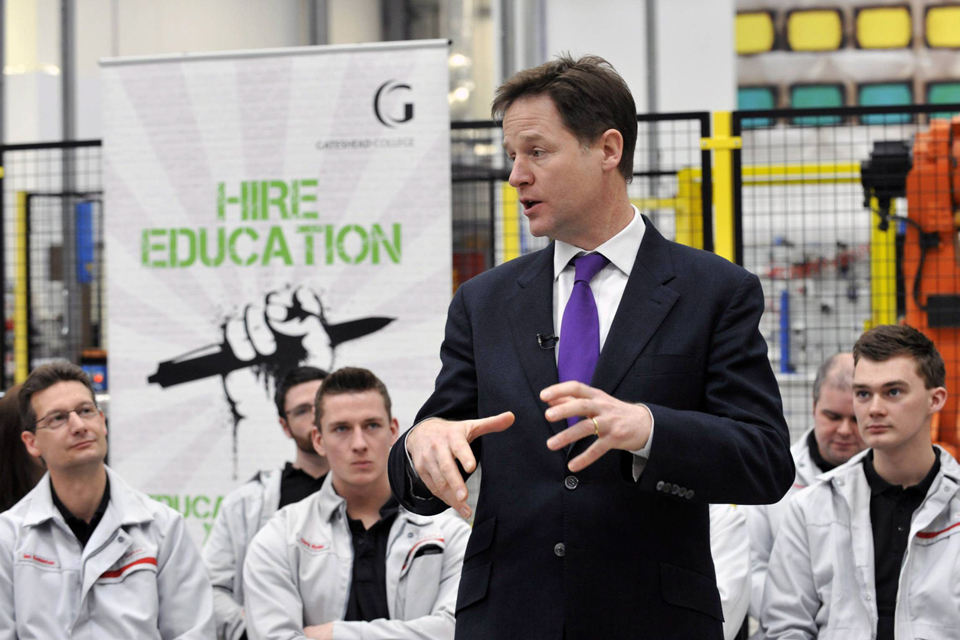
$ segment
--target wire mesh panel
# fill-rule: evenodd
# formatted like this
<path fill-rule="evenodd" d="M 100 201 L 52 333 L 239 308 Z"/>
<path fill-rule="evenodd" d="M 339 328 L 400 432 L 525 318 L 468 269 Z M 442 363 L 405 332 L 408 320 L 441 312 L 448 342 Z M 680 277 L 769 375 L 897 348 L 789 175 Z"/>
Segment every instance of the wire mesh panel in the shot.
<path fill-rule="evenodd" d="M 628 189 L 631 200 L 638 209 L 649 217 L 657 228 L 665 237 L 687 245 L 712 251 L 713 242 L 711 206 L 712 200 L 712 187 L 710 155 L 701 149 L 701 139 L 710 137 L 710 114 L 705 112 L 668 114 L 647 114 L 638 116 L 638 132 L 633 171 L 634 178 Z"/>
<path fill-rule="evenodd" d="M 2 279 L 4 290 L 3 366 L 0 375 L 4 386 L 23 378 L 29 370 L 47 361 L 65 358 L 79 363 L 85 350 L 106 348 L 103 332 L 104 301 L 102 293 L 103 241 L 101 194 L 101 149 L 99 140 L 88 142 L 12 145 L 3 148 L 2 164 L 4 168 L 2 224 L 3 250 Z"/>
<path fill-rule="evenodd" d="M 733 134 L 742 136 L 743 147 L 735 164 L 734 200 L 738 234 L 736 251 L 742 264 L 761 278 L 767 305 L 761 324 L 784 401 L 784 410 L 794 441 L 812 422 L 812 386 L 818 366 L 832 354 L 850 350 L 861 333 L 872 326 L 906 321 L 931 335 L 946 359 L 958 360 L 953 346 L 957 329 L 949 328 L 950 335 L 932 335 L 927 312 L 911 312 L 917 282 L 922 282 L 922 304 L 927 307 L 930 292 L 960 293 L 960 263 L 935 262 L 917 275 L 921 240 L 916 228 L 949 230 L 951 248 L 956 238 L 951 201 L 948 143 L 941 146 L 942 163 L 921 168 L 918 152 L 931 128 L 946 127 L 945 117 L 960 108 L 954 105 L 751 111 L 733 113 Z M 931 215 L 946 215 L 946 225 Z"/>
<path fill-rule="evenodd" d="M 507 160 L 501 145 L 502 130 L 492 121 L 453 122 L 451 133 L 453 249 L 454 289 L 470 278 L 504 261 L 505 250 L 510 258 L 518 255 L 519 239 L 519 227 L 508 222 L 505 229 L 503 215 L 505 194 L 516 216 L 516 198 L 507 184 Z"/>

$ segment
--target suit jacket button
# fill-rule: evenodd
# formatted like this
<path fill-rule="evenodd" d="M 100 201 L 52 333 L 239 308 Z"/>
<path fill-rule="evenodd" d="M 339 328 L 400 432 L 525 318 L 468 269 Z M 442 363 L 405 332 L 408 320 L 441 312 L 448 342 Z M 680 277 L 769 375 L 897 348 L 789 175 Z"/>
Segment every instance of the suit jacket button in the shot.
<path fill-rule="evenodd" d="M 664 492 L 669 494 L 671 490 L 673 485 L 670 483 L 664 483 L 662 490 Z"/>
<path fill-rule="evenodd" d="M 662 480 L 658 482 L 656 486 L 656 490 L 662 490 L 664 485 L 664 480 L 663 482 Z"/>
<path fill-rule="evenodd" d="M 554 548 L 554 552 L 556 556 L 561 557 L 565 557 L 565 545 L 562 543 L 557 543 Z"/>
<path fill-rule="evenodd" d="M 677 495 L 681 490 L 682 488 L 677 485 L 674 485 L 671 492 L 673 495 Z"/>
<path fill-rule="evenodd" d="M 573 490 L 577 488 L 579 483 L 577 476 L 570 475 L 565 478 L 564 482 L 566 489 Z"/>
<path fill-rule="evenodd" d="M 688 490 L 687 493 L 686 498 L 688 499 L 692 499 L 694 495 L 694 490 L 690 489 L 692 490 Z"/>

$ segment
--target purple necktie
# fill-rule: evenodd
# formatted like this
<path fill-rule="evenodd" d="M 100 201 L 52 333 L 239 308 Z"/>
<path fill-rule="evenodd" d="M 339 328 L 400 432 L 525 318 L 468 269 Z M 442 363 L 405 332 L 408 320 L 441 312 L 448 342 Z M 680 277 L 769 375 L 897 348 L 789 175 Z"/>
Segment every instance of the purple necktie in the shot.
<path fill-rule="evenodd" d="M 560 382 L 575 380 L 590 385 L 600 352 L 599 323 L 598 312 L 594 296 L 589 284 L 593 278 L 609 261 L 597 252 L 575 258 L 575 280 L 571 295 L 563 313 L 559 344 L 558 373 Z M 576 424 L 581 419 L 574 417 L 568 419 L 568 425 Z"/>

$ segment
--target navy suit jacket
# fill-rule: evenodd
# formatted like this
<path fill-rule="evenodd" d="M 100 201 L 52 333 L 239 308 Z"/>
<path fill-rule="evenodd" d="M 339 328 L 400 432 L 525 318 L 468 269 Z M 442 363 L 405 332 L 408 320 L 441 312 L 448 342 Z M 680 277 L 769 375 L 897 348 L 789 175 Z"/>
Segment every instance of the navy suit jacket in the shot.
<path fill-rule="evenodd" d="M 458 289 L 449 310 L 435 390 L 416 418 L 474 419 L 512 410 L 517 420 L 508 430 L 479 438 L 471 444 L 483 471 L 473 531 L 466 552 L 456 608 L 458 640 L 545 639 L 588 640 L 663 639 L 720 640 L 722 615 L 709 543 L 708 503 L 756 504 L 777 502 L 791 486 L 795 473 L 778 389 L 758 325 L 764 304 L 758 278 L 721 258 L 665 240 L 645 217 L 646 233 L 590 384 L 624 401 L 645 403 L 656 421 L 648 463 L 638 481 L 632 478 L 632 454 L 613 450 L 577 475 L 566 469 L 567 461 L 590 445 L 592 435 L 565 451 L 548 451 L 545 441 L 567 424 L 547 422 L 539 391 L 559 381 L 554 351 L 541 348 L 536 335 L 553 333 L 553 245 L 477 276 Z M 408 472 L 403 435 L 391 452 L 389 471 L 393 491 L 407 509 L 433 515 L 447 508 L 439 499 L 421 500 Z"/>

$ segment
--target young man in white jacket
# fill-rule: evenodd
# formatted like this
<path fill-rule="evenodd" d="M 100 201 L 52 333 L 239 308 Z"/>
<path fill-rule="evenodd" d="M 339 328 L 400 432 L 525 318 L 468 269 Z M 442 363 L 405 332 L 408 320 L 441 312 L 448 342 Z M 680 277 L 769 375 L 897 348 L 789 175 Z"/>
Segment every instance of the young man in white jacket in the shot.
<path fill-rule="evenodd" d="M 113 638 L 205 640 L 214 636 L 212 590 L 197 549 L 185 530 L 182 515 L 130 487 L 105 465 L 107 429 L 87 375 L 74 364 L 59 362 L 38 367 L 23 384 L 19 397 L 26 429 L 21 437 L 29 453 L 46 461 L 48 472 L 37 486 L 14 507 L 0 516 L 0 640 L 47 640 L 55 638 Z"/>
<path fill-rule="evenodd" d="M 398 421 L 391 416 L 390 398 L 382 382 L 366 369 L 344 368 L 326 377 L 317 395 L 313 441 L 317 451 L 328 458 L 330 476 L 320 491 L 305 500 L 280 510 L 251 542 L 244 568 L 248 636 L 261 639 L 380 640 L 415 638 L 425 640 L 453 639 L 454 633 L 454 610 L 469 526 L 451 511 L 429 518 L 405 511 L 392 496 L 386 472 L 389 449 L 398 435 Z"/>
<path fill-rule="evenodd" d="M 255 535 L 281 507 L 297 502 L 319 490 L 329 469 L 326 459 L 315 451 L 312 442 L 315 397 L 326 372 L 316 367 L 302 366 L 291 370 L 278 381 L 275 396 L 279 423 L 285 435 L 296 443 L 296 458 L 281 469 L 264 470 L 232 492 L 224 499 L 209 537 L 201 551 L 213 585 L 217 636 L 219 640 L 246 640 L 244 615 L 243 566 L 248 546 Z"/>
<path fill-rule="evenodd" d="M 944 363 L 932 342 L 917 330 L 904 326 L 879 326 L 864 334 L 855 345 L 854 403 L 860 431 L 869 449 L 828 474 L 792 499 L 773 548 L 763 600 L 761 626 L 767 640 L 874 638 L 878 640 L 943 640 L 960 638 L 960 534 L 960 466 L 947 452 L 931 445 L 930 422 L 946 401 Z"/>
<path fill-rule="evenodd" d="M 780 523 L 790 499 L 799 491 L 815 482 L 816 477 L 845 463 L 865 447 L 859 432 L 853 404 L 852 382 L 854 370 L 853 353 L 842 352 L 833 355 L 821 364 L 815 377 L 812 391 L 813 424 L 791 448 L 796 468 L 796 481 L 783 499 L 772 505 L 752 505 L 743 507 L 750 535 L 751 579 L 750 615 L 759 620 L 764 586 L 770 555 Z"/>

